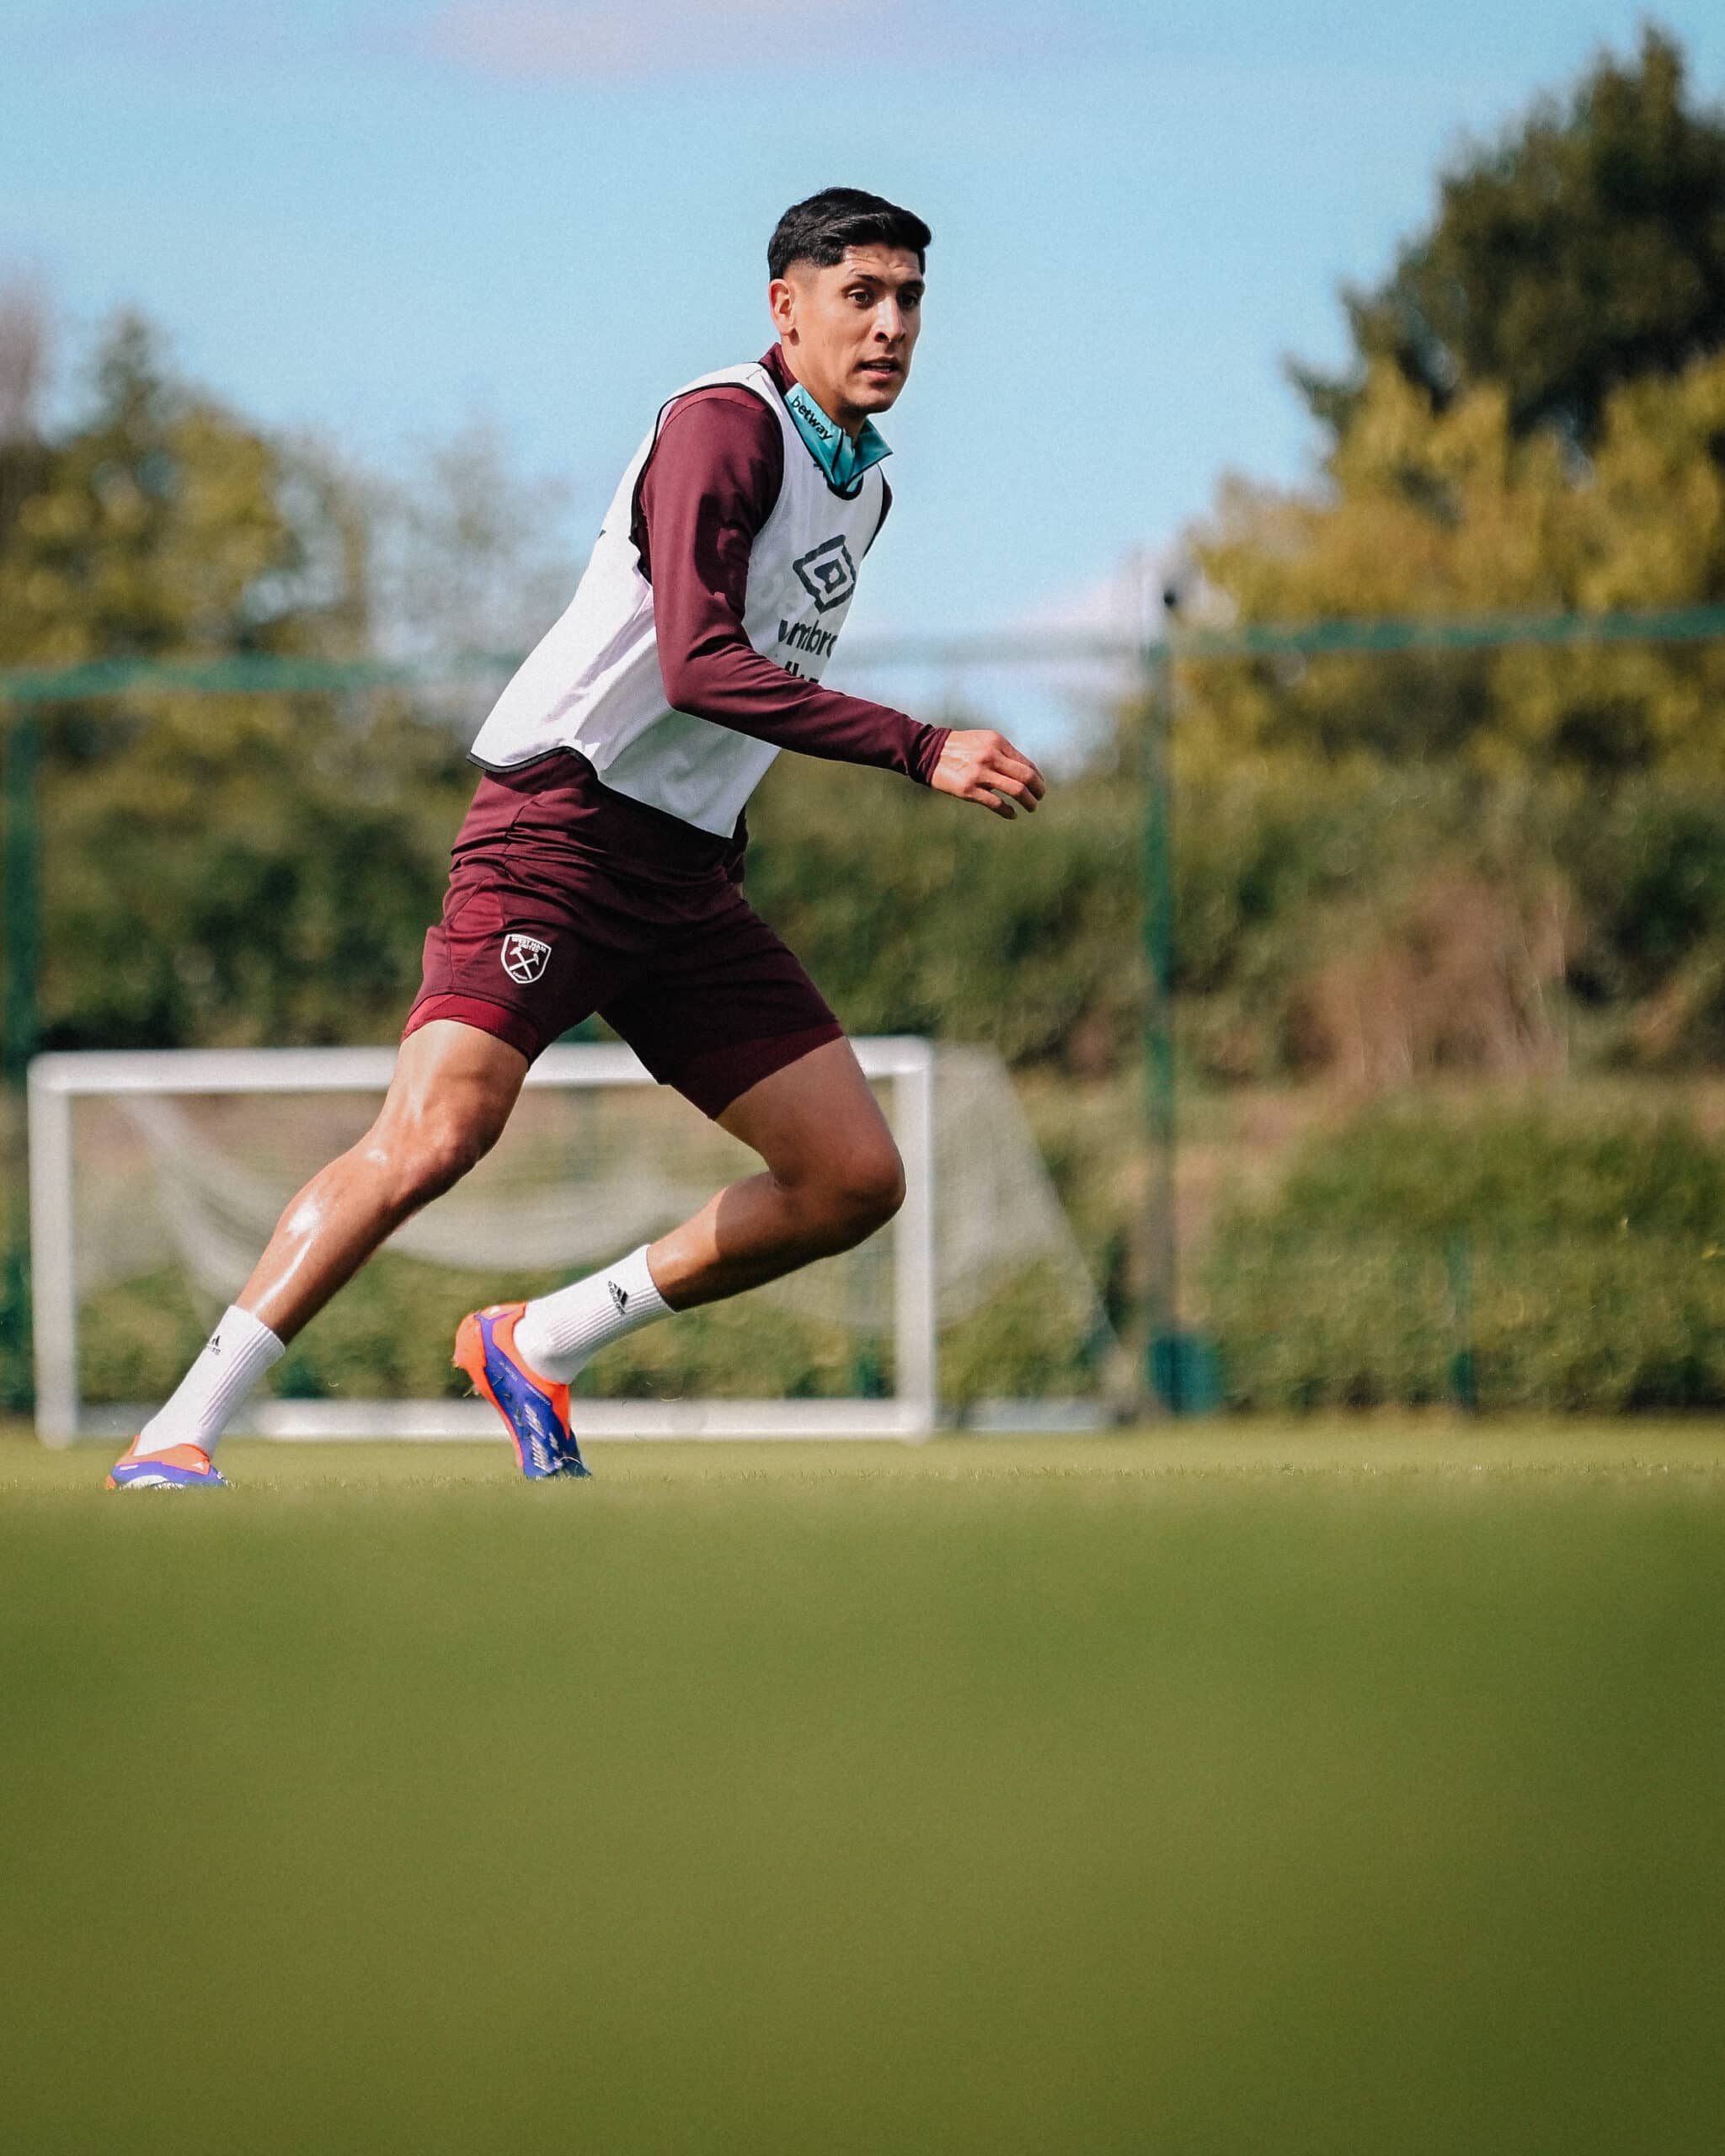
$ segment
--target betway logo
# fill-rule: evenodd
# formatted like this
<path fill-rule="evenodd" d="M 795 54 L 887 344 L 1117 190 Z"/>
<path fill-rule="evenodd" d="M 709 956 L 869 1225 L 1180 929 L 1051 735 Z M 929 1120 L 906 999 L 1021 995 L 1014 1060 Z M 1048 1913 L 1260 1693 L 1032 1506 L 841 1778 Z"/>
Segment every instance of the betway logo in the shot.
<path fill-rule="evenodd" d="M 838 437 L 840 430 L 837 425 L 798 384 L 788 394 L 787 401 L 799 419 L 825 442 L 834 442 Z"/>
<path fill-rule="evenodd" d="M 792 623 L 782 618 L 778 642 L 794 649 L 808 652 L 818 658 L 824 658 L 830 654 L 837 641 L 837 632 L 826 632 L 808 622 Z"/>

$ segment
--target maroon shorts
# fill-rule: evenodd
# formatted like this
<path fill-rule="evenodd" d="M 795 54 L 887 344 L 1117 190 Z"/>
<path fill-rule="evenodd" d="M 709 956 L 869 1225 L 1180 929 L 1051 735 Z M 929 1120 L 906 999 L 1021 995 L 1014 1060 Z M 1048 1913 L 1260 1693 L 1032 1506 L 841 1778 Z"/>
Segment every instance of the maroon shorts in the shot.
<path fill-rule="evenodd" d="M 435 1018 L 457 1019 L 510 1043 L 530 1059 L 595 1011 L 633 1048 L 649 1072 L 714 1118 L 750 1086 L 825 1043 L 843 1038 L 840 1024 L 793 953 L 745 902 L 738 886 L 740 849 L 601 787 L 584 760 L 563 752 L 516 771 L 483 777 L 457 839 L 441 921 L 426 934 L 422 984 L 403 1037 Z"/>

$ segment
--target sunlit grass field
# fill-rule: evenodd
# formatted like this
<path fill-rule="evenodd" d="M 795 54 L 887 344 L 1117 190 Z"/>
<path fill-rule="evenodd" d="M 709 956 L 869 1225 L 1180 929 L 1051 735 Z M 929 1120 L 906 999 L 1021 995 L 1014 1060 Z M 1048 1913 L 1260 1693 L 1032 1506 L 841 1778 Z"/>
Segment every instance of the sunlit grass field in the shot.
<path fill-rule="evenodd" d="M 496 1448 L 227 1448 L 231 1493 L 106 1495 L 107 1454 L 0 1441 L 0 2143 L 48 2152 L 700 2152 L 700 2156 L 1002 2151 L 1653 2156 L 1725 2143 L 1725 1428 L 1626 1422 L 1606 1426 L 1321 1423 L 1074 1441 L 948 1439 L 930 1446 L 596 1447 L 593 1484 L 528 1487 Z"/>

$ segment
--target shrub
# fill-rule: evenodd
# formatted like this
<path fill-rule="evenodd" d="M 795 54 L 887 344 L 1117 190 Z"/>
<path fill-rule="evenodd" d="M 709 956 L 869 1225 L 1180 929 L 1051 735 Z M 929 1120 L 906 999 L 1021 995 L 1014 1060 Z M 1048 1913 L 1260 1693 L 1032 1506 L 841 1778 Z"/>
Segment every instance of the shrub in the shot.
<path fill-rule="evenodd" d="M 1281 1189 L 1268 1199 L 1226 1207 L 1200 1274 L 1205 1324 L 1220 1342 L 1231 1403 L 1265 1409 L 1433 1402 L 1450 1393 L 1460 1355 L 1467 1353 L 1482 1405 L 1594 1412 L 1725 1406 L 1725 1158 L 1680 1118 L 1585 1121 L 1553 1107 L 1499 1109 L 1471 1120 L 1429 1106 L 1373 1113 L 1312 1142 Z"/>

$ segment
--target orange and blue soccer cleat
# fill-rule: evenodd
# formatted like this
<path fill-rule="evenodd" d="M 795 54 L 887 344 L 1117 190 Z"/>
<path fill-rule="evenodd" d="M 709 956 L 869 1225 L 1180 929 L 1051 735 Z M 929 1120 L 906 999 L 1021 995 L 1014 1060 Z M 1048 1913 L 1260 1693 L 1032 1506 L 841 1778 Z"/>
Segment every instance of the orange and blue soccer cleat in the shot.
<path fill-rule="evenodd" d="M 539 1377 L 524 1361 L 515 1344 L 515 1326 L 526 1308 L 524 1301 L 484 1308 L 464 1317 L 457 1330 L 452 1362 L 470 1377 L 476 1390 L 495 1407 L 510 1434 L 523 1474 L 530 1480 L 590 1476 L 569 1425 L 569 1387 Z"/>
<path fill-rule="evenodd" d="M 190 1443 L 175 1445 L 158 1453 L 136 1458 L 137 1438 L 114 1467 L 105 1483 L 109 1489 L 149 1487 L 163 1488 L 229 1486 L 202 1448 Z"/>

